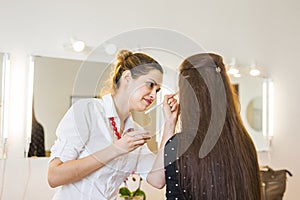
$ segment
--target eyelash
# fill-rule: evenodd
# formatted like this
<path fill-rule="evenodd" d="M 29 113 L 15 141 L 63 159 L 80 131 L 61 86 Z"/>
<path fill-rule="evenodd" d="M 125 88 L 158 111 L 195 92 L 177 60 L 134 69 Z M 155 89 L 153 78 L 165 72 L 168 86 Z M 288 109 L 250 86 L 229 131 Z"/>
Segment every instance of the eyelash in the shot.
<path fill-rule="evenodd" d="M 151 82 L 146 82 L 146 83 L 149 87 L 149 88 L 153 89 L 153 88 L 155 85 L 155 83 Z M 160 91 L 160 88 L 156 90 L 156 93 Z"/>
<path fill-rule="evenodd" d="M 155 84 L 152 82 L 146 82 L 147 85 L 152 89 L 153 88 Z"/>

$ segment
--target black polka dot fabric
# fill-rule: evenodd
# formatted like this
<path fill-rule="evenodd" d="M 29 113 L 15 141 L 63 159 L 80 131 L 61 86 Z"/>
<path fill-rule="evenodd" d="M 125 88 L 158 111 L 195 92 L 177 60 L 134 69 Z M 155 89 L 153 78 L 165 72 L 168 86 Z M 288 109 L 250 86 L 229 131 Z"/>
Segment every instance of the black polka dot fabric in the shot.
<path fill-rule="evenodd" d="M 175 134 L 167 143 L 166 143 L 164 151 L 164 163 L 165 169 L 166 189 L 166 199 L 169 200 L 185 200 L 184 195 L 183 197 L 183 192 L 179 186 L 179 182 L 178 175 L 180 172 L 177 165 L 177 158 L 178 160 L 177 153 L 177 138 Z"/>

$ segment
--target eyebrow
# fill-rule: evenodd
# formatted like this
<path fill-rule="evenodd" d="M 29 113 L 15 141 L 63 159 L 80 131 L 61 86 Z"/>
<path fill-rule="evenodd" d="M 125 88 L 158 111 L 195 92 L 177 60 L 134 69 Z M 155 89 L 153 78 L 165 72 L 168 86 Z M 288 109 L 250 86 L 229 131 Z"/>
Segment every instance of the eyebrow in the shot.
<path fill-rule="evenodd" d="M 153 81 L 155 85 L 158 85 L 156 81 L 150 78 L 149 79 Z"/>

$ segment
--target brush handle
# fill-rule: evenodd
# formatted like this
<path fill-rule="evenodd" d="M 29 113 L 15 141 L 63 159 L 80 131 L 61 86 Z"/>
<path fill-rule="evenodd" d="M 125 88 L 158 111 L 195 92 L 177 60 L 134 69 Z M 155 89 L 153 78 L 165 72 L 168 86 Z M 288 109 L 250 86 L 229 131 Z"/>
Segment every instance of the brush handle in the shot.
<path fill-rule="evenodd" d="M 157 105 L 152 107 L 143 113 L 147 114 L 151 112 L 153 110 L 157 108 L 163 104 L 163 102 L 162 102 L 158 104 Z"/>
<path fill-rule="evenodd" d="M 146 111 L 145 110 L 144 114 L 148 114 L 149 113 L 153 110 L 157 108 L 163 104 L 163 100 L 161 103 L 157 104 L 157 105 L 152 107 Z M 177 92 L 172 95 L 174 96 L 178 94 L 178 90 Z"/>

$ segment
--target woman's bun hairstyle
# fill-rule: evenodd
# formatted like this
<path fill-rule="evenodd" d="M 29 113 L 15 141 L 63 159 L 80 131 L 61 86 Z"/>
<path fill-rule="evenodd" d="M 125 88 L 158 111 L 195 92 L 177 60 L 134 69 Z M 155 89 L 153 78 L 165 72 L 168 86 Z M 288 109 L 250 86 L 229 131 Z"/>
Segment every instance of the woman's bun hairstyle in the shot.
<path fill-rule="evenodd" d="M 126 50 L 122 50 L 118 51 L 117 56 L 117 60 L 118 62 L 122 62 L 128 58 L 130 56 L 134 54 L 130 51 L 125 49 Z"/>
<path fill-rule="evenodd" d="M 112 86 L 113 90 L 115 90 L 119 88 L 120 84 L 120 80 L 124 71 L 129 70 L 131 73 L 132 78 L 135 79 L 143 75 L 150 73 L 148 72 L 154 69 L 159 70 L 163 74 L 163 70 L 159 63 L 151 57 L 143 53 L 133 53 L 127 49 L 123 49 L 118 51 L 116 57 L 116 61 L 114 73 L 112 76 Z"/>

